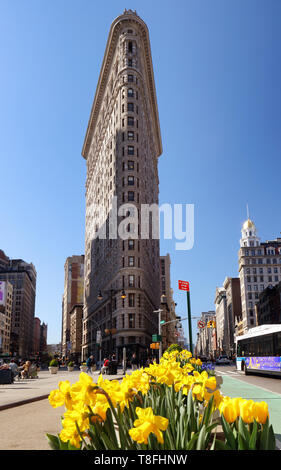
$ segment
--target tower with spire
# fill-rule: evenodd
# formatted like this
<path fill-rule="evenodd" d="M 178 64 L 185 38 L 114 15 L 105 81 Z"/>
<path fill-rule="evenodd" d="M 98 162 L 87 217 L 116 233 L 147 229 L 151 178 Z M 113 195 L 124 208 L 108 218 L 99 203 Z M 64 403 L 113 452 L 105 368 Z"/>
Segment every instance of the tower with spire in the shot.
<path fill-rule="evenodd" d="M 268 287 L 278 284 L 281 280 L 281 237 L 271 241 L 261 242 L 257 234 L 257 229 L 255 224 L 249 215 L 249 211 L 247 206 L 247 218 L 242 225 L 241 232 L 239 256 L 239 272 L 241 292 L 242 314 L 242 321 L 237 326 L 236 334 L 244 334 L 251 328 L 259 324 L 259 319 L 257 315 L 259 298 L 260 294 Z"/>

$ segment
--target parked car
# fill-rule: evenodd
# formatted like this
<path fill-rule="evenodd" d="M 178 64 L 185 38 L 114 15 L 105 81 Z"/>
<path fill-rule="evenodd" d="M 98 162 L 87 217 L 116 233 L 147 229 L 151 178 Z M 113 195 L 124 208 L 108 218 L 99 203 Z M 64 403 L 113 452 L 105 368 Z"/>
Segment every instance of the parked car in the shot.
<path fill-rule="evenodd" d="M 199 356 L 199 360 L 200 359 L 202 363 L 204 363 L 208 361 L 208 358 L 205 356 Z"/>
<path fill-rule="evenodd" d="M 220 355 L 216 361 L 216 364 L 220 365 L 229 364 L 231 363 L 230 359 L 225 355 L 221 355 L 221 357 Z"/>

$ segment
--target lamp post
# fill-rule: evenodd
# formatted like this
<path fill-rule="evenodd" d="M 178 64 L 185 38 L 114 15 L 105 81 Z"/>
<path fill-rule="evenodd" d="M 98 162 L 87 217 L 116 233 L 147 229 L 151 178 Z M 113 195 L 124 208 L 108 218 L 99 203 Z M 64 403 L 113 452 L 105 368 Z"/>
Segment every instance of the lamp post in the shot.
<path fill-rule="evenodd" d="M 112 289 L 104 291 L 105 293 L 110 294 L 110 329 L 108 329 L 108 332 L 110 336 L 109 343 L 109 350 L 110 356 L 112 353 L 112 333 L 113 329 L 112 327 L 112 323 L 113 305 L 112 307 L 113 299 L 113 295 L 116 295 L 121 290 L 117 290 Z M 103 300 L 103 296 L 101 290 L 99 290 L 97 298 L 100 302 L 101 301 Z M 121 296 L 122 300 L 126 298 L 126 294 L 124 290 L 125 289 L 122 289 Z"/>
<path fill-rule="evenodd" d="M 100 371 L 101 369 L 101 359 L 102 341 L 102 334 L 101 329 L 97 322 L 92 318 L 89 319 L 91 323 L 94 323 L 97 329 L 97 333 L 99 333 L 100 346 L 99 353 L 99 357 Z M 92 346 L 92 341 L 93 343 L 92 336 L 93 338 L 92 331 L 92 326 L 91 329 L 91 351 L 89 352 L 93 353 Z M 98 341 L 95 342 L 98 343 Z"/>

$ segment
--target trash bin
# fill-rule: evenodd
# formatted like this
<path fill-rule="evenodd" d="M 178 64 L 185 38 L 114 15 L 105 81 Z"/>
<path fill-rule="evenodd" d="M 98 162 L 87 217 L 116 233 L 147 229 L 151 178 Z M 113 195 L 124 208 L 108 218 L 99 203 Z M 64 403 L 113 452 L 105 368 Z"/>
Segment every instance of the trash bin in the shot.
<path fill-rule="evenodd" d="M 109 364 L 108 369 L 108 373 L 109 375 L 113 375 L 117 374 L 117 361 L 110 361 Z"/>
<path fill-rule="evenodd" d="M 0 384 L 9 384 L 13 383 L 12 372 L 10 369 L 3 369 L 1 370 L 0 371 Z"/>

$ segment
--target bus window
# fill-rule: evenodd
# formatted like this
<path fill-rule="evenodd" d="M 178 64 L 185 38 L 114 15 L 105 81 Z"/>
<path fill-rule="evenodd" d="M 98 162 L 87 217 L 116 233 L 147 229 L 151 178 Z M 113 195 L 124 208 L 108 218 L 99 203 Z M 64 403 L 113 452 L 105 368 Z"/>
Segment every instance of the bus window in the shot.
<path fill-rule="evenodd" d="M 274 338 L 275 346 L 274 348 L 275 356 L 281 356 L 281 332 L 277 332 L 279 333 L 275 333 Z"/>

